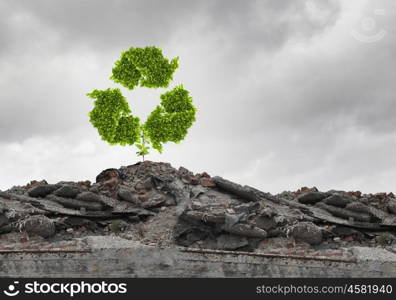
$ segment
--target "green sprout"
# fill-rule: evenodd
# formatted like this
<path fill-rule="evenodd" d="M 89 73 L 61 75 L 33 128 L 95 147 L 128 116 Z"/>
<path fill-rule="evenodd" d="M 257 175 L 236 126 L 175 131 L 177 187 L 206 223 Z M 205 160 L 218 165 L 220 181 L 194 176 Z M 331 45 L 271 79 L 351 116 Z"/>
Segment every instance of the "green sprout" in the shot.
<path fill-rule="evenodd" d="M 142 156 L 143 162 L 145 155 L 149 154 L 150 146 L 162 154 L 163 144 L 170 142 L 178 143 L 184 139 L 195 120 L 197 110 L 193 103 L 188 91 L 182 85 L 178 85 L 160 96 L 160 103 L 149 115 L 145 123 L 141 123 L 139 117 L 133 116 L 132 112 L 126 99 L 119 88 L 100 90 L 94 90 L 86 95 L 95 100 L 93 109 L 89 114 L 90 122 L 97 130 L 102 139 L 112 145 L 118 144 L 123 146 L 135 144 L 138 150 L 135 154 Z M 178 56 L 170 61 L 162 55 L 162 49 L 151 46 L 143 48 L 132 48 L 121 53 L 120 59 L 115 63 L 110 79 L 128 89 L 132 90 L 137 86 L 149 88 L 167 88 L 173 78 L 173 74 L 178 67 Z"/>

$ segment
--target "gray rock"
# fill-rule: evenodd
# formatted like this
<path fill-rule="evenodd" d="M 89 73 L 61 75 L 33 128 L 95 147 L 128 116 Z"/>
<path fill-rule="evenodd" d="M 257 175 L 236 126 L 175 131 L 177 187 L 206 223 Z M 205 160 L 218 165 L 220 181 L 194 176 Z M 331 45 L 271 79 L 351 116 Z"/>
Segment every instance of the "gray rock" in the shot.
<path fill-rule="evenodd" d="M 125 187 L 121 186 L 120 186 L 118 190 L 117 195 L 120 200 L 126 201 L 134 204 L 138 204 L 140 202 L 136 194 L 134 193 L 129 189 Z"/>
<path fill-rule="evenodd" d="M 205 194 L 206 191 L 207 193 L 207 188 L 203 187 L 199 185 L 200 186 L 192 186 L 190 189 L 190 198 L 193 199 L 198 198 L 200 196 Z"/>
<path fill-rule="evenodd" d="M 388 211 L 393 214 L 396 214 L 396 201 L 389 201 L 388 205 L 387 206 Z"/>
<path fill-rule="evenodd" d="M 0 214 L 1 214 L 8 210 L 7 206 L 5 204 L 1 202 L 0 203 Z"/>
<path fill-rule="evenodd" d="M 88 228 L 90 228 L 94 229 L 97 227 L 96 223 L 90 220 L 85 218 L 69 216 L 65 218 L 64 223 L 65 224 L 72 227 L 77 226 L 85 226 Z"/>
<path fill-rule="evenodd" d="M 321 192 L 308 192 L 298 196 L 296 199 L 299 203 L 306 204 L 314 204 L 323 200 L 329 196 L 329 194 Z"/>
<path fill-rule="evenodd" d="M 184 167 L 181 166 L 180 168 L 179 166 L 178 173 L 183 176 L 184 175 L 194 176 L 194 174 L 190 171 Z"/>
<path fill-rule="evenodd" d="M 137 216 L 128 216 L 127 220 L 128 219 L 130 222 L 137 223 L 135 222 L 140 222 L 140 218 Z"/>
<path fill-rule="evenodd" d="M 276 198 L 268 193 L 265 193 L 247 185 L 243 186 L 218 176 L 216 176 L 212 178 L 213 182 L 220 188 L 228 192 L 238 196 L 247 201 L 258 201 L 266 199 L 275 200 L 276 200 Z"/>
<path fill-rule="evenodd" d="M 361 232 L 350 227 L 340 226 L 335 226 L 331 231 L 333 234 L 339 237 L 351 236 L 355 239 L 358 240 L 360 240 L 364 238 L 364 234 L 361 233 Z"/>
<path fill-rule="evenodd" d="M 0 191 L 0 198 L 9 199 L 11 198 L 11 195 L 10 194 L 6 192 Z"/>
<path fill-rule="evenodd" d="M 349 220 L 353 219 L 353 221 L 368 222 L 370 222 L 372 218 L 372 214 L 362 213 L 353 211 L 343 208 L 335 207 L 321 202 L 316 204 L 316 206 L 329 212 L 334 216 Z"/>
<path fill-rule="evenodd" d="M 72 185 L 64 185 L 57 190 L 53 193 L 57 196 L 67 198 L 75 198 L 78 194 L 82 192 L 82 189 L 76 186 Z"/>
<path fill-rule="evenodd" d="M 323 201 L 324 203 L 330 205 L 343 208 L 345 207 L 352 202 L 353 202 L 353 198 L 349 196 L 339 194 L 335 194 L 327 198 Z"/>
<path fill-rule="evenodd" d="M 75 199 L 59 197 L 54 195 L 49 195 L 45 198 L 47 199 L 56 202 L 67 208 L 72 208 L 80 210 L 81 208 L 85 208 L 86 210 L 93 211 L 99 211 L 103 209 L 103 207 L 102 203 L 84 201 Z"/>
<path fill-rule="evenodd" d="M 249 224 L 242 224 L 238 223 L 230 227 L 226 226 L 223 227 L 223 230 L 230 233 L 243 236 L 263 239 L 267 237 L 267 232 L 264 230 Z"/>
<path fill-rule="evenodd" d="M 255 219 L 256 226 L 264 230 L 268 231 L 273 229 L 277 227 L 277 223 L 271 218 L 264 216 L 260 216 Z"/>
<path fill-rule="evenodd" d="M 41 184 L 43 185 L 38 185 L 29 189 L 27 192 L 29 196 L 33 197 L 38 198 L 38 197 L 43 198 L 49 194 L 53 193 L 53 192 L 59 188 L 59 186 L 58 185 L 50 184 Z"/>
<path fill-rule="evenodd" d="M 137 216 L 140 218 L 144 219 L 148 217 L 155 216 L 155 213 L 152 212 L 144 209 L 138 209 L 137 212 Z"/>
<path fill-rule="evenodd" d="M 274 196 L 277 198 L 281 198 L 291 201 L 289 200 L 293 200 L 295 197 L 294 193 L 289 191 L 284 191 Z"/>
<path fill-rule="evenodd" d="M 180 219 L 185 220 L 185 221 L 194 223 L 199 222 L 207 223 L 212 224 L 224 224 L 225 222 L 225 214 L 213 214 L 197 211 L 185 211 L 184 213 L 180 215 Z"/>
<path fill-rule="evenodd" d="M 349 203 L 346 207 L 346 209 L 356 212 L 362 213 L 366 213 L 371 215 L 372 214 L 370 208 L 366 205 L 360 202 L 356 201 Z"/>
<path fill-rule="evenodd" d="M 150 177 L 148 178 L 142 182 L 143 186 L 146 190 L 149 190 L 153 188 L 153 185 L 152 178 Z"/>
<path fill-rule="evenodd" d="M 26 232 L 30 235 L 38 235 L 43 237 L 46 238 L 50 237 L 54 235 L 56 231 L 55 227 L 55 223 L 52 220 L 45 216 L 41 215 L 34 215 L 24 220 L 21 225 L 21 229 Z"/>
<path fill-rule="evenodd" d="M 280 236 L 284 237 L 286 236 L 284 232 L 279 228 L 275 228 L 273 229 L 272 229 L 267 232 L 269 238 L 270 237 L 276 237 Z"/>
<path fill-rule="evenodd" d="M 120 201 L 110 197 L 108 197 L 104 195 L 100 195 L 99 199 L 100 201 L 105 207 L 114 209 L 118 205 L 122 203 Z M 129 204 L 128 202 L 127 204 Z"/>
<path fill-rule="evenodd" d="M 100 189 L 98 184 L 94 184 L 93 186 L 89 188 L 89 191 L 97 194 L 98 193 L 100 192 Z"/>
<path fill-rule="evenodd" d="M 26 190 L 26 189 L 21 186 L 14 186 L 9 189 L 5 191 L 5 193 L 21 195 L 25 194 Z"/>
<path fill-rule="evenodd" d="M 96 178 L 96 183 L 102 182 L 110 179 L 114 177 L 119 178 L 121 177 L 121 175 L 120 171 L 114 168 L 108 168 L 110 169 L 103 170 Z"/>
<path fill-rule="evenodd" d="M 87 191 L 79 194 L 78 195 L 76 198 L 78 200 L 89 202 L 101 202 L 101 198 L 100 195 L 96 194 L 92 192 Z"/>
<path fill-rule="evenodd" d="M 120 219 L 116 219 L 111 222 L 109 226 L 111 231 L 115 233 L 124 232 L 129 226 L 130 225 L 126 222 Z"/>
<path fill-rule="evenodd" d="M 14 230 L 14 226 L 13 228 L 12 224 L 7 224 L 5 225 L 0 227 L 0 234 L 3 234 L 8 233 Z"/>
<path fill-rule="evenodd" d="M 142 207 L 146 209 L 149 209 L 158 207 L 165 203 L 166 199 L 166 198 L 161 195 L 156 195 L 152 197 L 151 197 L 146 201 L 143 204 L 142 202 Z"/>
<path fill-rule="evenodd" d="M 292 237 L 297 241 L 301 241 L 312 245 L 317 245 L 321 243 L 323 238 L 322 230 L 317 226 L 314 224 L 310 222 L 301 222 L 289 227 L 287 230 L 288 235 Z"/>
<path fill-rule="evenodd" d="M 274 222 L 278 225 L 276 226 L 281 226 L 285 225 L 288 221 L 288 216 L 282 215 L 277 215 L 273 217 Z"/>
<path fill-rule="evenodd" d="M 260 204 L 257 202 L 249 202 L 247 203 L 243 203 L 239 205 L 233 207 L 234 211 L 238 213 L 250 213 L 255 211 L 259 209 L 260 208 Z"/>
<path fill-rule="evenodd" d="M 195 226 L 183 225 L 180 222 L 177 227 L 176 225 L 175 232 L 175 240 L 178 245 L 186 247 L 191 247 L 195 242 L 199 242 L 205 240 L 210 234 L 210 230 L 205 226 L 198 226 L 200 227 Z"/>
<path fill-rule="evenodd" d="M 221 234 L 217 239 L 217 248 L 223 250 L 236 250 L 242 247 L 249 245 L 249 243 L 246 237 L 239 236 L 227 234 Z"/>
<path fill-rule="evenodd" d="M 9 220 L 5 215 L 1 213 L 0 216 L 0 227 L 4 226 L 4 225 L 8 224 Z"/>
<path fill-rule="evenodd" d="M 263 216 L 266 217 L 271 218 L 277 215 L 277 212 L 275 208 L 271 207 L 266 207 L 262 209 L 261 209 L 259 213 L 261 215 L 259 216 Z"/>
<path fill-rule="evenodd" d="M 224 214 L 225 218 L 224 227 L 226 228 L 230 228 L 239 222 L 244 215 L 245 214 L 230 214 L 226 213 Z"/>
<path fill-rule="evenodd" d="M 182 181 L 170 175 L 166 175 L 157 176 L 153 176 L 151 179 L 154 188 L 160 191 L 164 192 L 169 193 L 174 196 L 177 203 L 178 203 L 182 202 L 186 200 L 190 200 L 190 191 L 186 189 Z"/>

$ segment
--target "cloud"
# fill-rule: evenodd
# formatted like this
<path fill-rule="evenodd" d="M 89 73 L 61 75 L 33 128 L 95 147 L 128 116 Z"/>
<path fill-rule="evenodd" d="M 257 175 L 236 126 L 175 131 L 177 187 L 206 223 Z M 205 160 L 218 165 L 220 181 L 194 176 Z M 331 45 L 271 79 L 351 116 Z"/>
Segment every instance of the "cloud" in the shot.
<path fill-rule="evenodd" d="M 199 1 L 187 5 L 184 1 L 112 1 L 85 1 L 54 1 L 49 5 L 47 1 L 8 1 L 2 2 L 3 11 L 9 13 L 1 18 L 5 26 L 0 37 L 6 47 L 0 60 L 2 67 L 0 72 L 1 86 L 4 92 L 0 108 L 0 130 L 1 142 L 12 141 L 20 141 L 30 136 L 41 135 L 53 135 L 60 131 L 72 130 L 86 123 L 86 113 L 89 109 L 89 103 L 85 96 L 90 89 L 99 86 L 111 85 L 108 78 L 111 67 L 120 51 L 132 45 L 158 44 L 165 45 L 181 36 L 181 44 L 188 48 L 189 53 L 183 56 L 187 58 L 192 54 L 195 60 L 188 61 L 192 73 L 195 66 L 201 65 L 202 57 L 196 57 L 194 49 L 188 46 L 194 39 L 205 44 L 201 50 L 217 52 L 212 57 L 208 57 L 208 64 L 202 71 L 201 78 L 193 77 L 190 81 L 196 81 L 206 77 L 208 73 L 219 74 L 214 69 L 229 76 L 216 77 L 211 83 L 206 79 L 205 90 L 215 89 L 210 84 L 219 86 L 231 84 L 246 72 L 245 69 L 254 58 L 245 49 L 266 49 L 271 50 L 275 47 L 271 36 L 280 40 L 275 43 L 277 47 L 291 35 L 303 32 L 304 27 L 314 28 L 311 18 L 298 17 L 296 22 L 287 17 L 297 10 L 307 14 L 303 1 L 289 1 L 279 6 L 278 2 L 268 1 L 263 5 L 261 1 L 253 1 L 246 5 L 241 2 L 217 1 L 219 2 Z M 231 48 L 235 56 L 247 58 L 240 60 L 240 65 L 228 55 Z M 219 41 L 212 43 L 220 37 L 226 40 L 228 47 L 221 49 Z M 325 1 L 326 7 L 331 11 L 336 11 L 333 1 Z M 183 28 L 187 28 L 188 36 L 184 36 Z M 312 30 L 308 30 L 306 36 L 312 35 Z M 284 27 L 281 33 L 275 31 Z M 297 30 L 294 25 L 303 27 Z M 192 37 L 189 28 L 196 37 Z M 203 24 L 198 20 L 204 20 Z"/>
<path fill-rule="evenodd" d="M 251 1 L 247 2 L 239 1 L 213 1 L 207 10 L 206 19 L 207 19 L 206 30 L 216 35 L 220 43 L 230 51 L 240 51 L 239 55 L 250 55 L 255 51 L 275 50 L 281 47 L 291 39 L 309 39 L 314 35 L 322 33 L 324 29 L 332 26 L 337 19 L 340 9 L 339 2 L 330 0 L 320 1 L 304 1 L 296 0 L 277 1 L 271 0 L 269 1 Z"/>
<path fill-rule="evenodd" d="M 194 10 L 194 4 L 182 5 L 181 1 L 134 1 L 116 0 L 111 2 L 103 0 L 93 0 L 71 1 L 55 0 L 50 3 L 44 0 L 39 0 L 34 3 L 30 1 L 6 1 L 8 8 L 14 15 L 27 14 L 39 21 L 43 27 L 52 29 L 59 34 L 62 46 L 69 50 L 80 44 L 84 44 L 94 48 L 99 47 L 101 52 L 109 49 L 129 47 L 131 42 L 135 45 L 145 45 L 153 41 L 162 43 L 168 39 L 175 26 L 179 26 L 181 22 L 186 22 L 185 17 L 191 14 L 190 10 Z"/>

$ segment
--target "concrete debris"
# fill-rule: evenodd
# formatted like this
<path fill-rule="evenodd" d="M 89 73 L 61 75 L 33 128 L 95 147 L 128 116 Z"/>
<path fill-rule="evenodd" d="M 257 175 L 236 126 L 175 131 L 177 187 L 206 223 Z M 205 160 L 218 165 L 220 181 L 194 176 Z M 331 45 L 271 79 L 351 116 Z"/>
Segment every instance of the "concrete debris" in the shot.
<path fill-rule="evenodd" d="M 217 249 L 232 250 L 236 250 L 240 249 L 249 245 L 249 243 L 246 237 L 223 234 L 218 237 L 217 242 Z"/>
<path fill-rule="evenodd" d="M 96 178 L 96 182 L 92 184 L 88 181 L 48 183 L 44 181 L 33 181 L 25 186 L 17 186 L 5 191 L 0 191 L 0 234 L 24 234 L 41 236 L 49 242 L 74 237 L 114 235 L 130 240 L 137 240 L 148 245 L 173 246 L 207 249 L 257 252 L 264 247 L 268 248 L 275 247 L 281 239 L 283 247 L 310 247 L 316 249 L 329 249 L 361 245 L 369 247 L 391 246 L 395 244 L 396 218 L 396 200 L 394 194 L 363 194 L 357 191 L 352 192 L 332 191 L 323 192 L 315 188 L 304 187 L 294 192 L 287 191 L 274 196 L 249 186 L 238 184 L 218 176 L 212 177 L 206 173 L 195 174 L 182 167 L 176 169 L 167 163 L 145 161 L 133 165 L 103 170 Z"/>
<path fill-rule="evenodd" d="M 74 199 L 68 198 L 59 197 L 54 195 L 47 195 L 46 198 L 47 199 L 54 202 L 58 203 L 67 208 L 72 208 L 81 210 L 81 208 L 85 208 L 86 210 L 93 211 L 100 211 L 104 208 L 103 207 L 102 203 L 96 202 L 91 202 Z"/>
<path fill-rule="evenodd" d="M 59 188 L 60 186 L 52 184 L 44 184 L 40 185 L 37 185 L 31 188 L 27 191 L 27 194 L 32 197 L 44 197 L 49 194 L 50 194 Z"/>
<path fill-rule="evenodd" d="M 46 238 L 53 236 L 55 233 L 55 226 L 54 221 L 50 219 L 45 216 L 40 215 L 36 215 L 27 218 L 18 222 L 19 227 L 18 229 L 25 232 L 29 235 L 37 235 Z"/>
<path fill-rule="evenodd" d="M 86 202 L 95 202 L 100 203 L 101 201 L 100 195 L 94 193 L 90 191 L 85 191 L 87 192 L 83 192 L 77 195 L 76 199 L 79 200 Z"/>
<path fill-rule="evenodd" d="M 241 200 L 250 201 L 258 201 L 263 198 L 265 198 L 265 194 L 251 187 L 247 186 L 243 186 L 222 178 L 218 176 L 217 176 L 213 178 L 214 183 L 220 188 L 228 192 L 236 195 L 242 198 L 241 199 Z"/>
<path fill-rule="evenodd" d="M 259 238 L 263 239 L 267 237 L 267 232 L 264 230 L 249 224 L 235 224 L 232 226 L 225 226 L 224 225 L 223 230 L 230 233 L 247 237 L 258 238 Z"/>
<path fill-rule="evenodd" d="M 258 216 L 257 218 L 256 216 L 255 222 L 256 226 L 266 231 L 268 231 L 277 227 L 277 223 L 276 222 L 273 218 L 264 216 Z"/>
<path fill-rule="evenodd" d="M 353 211 L 350 211 L 346 209 L 331 206 L 324 203 L 319 203 L 315 204 L 320 208 L 329 212 L 334 216 L 353 221 L 355 220 L 369 223 L 371 219 L 370 215 L 366 213 L 361 213 Z"/>
<path fill-rule="evenodd" d="M 345 207 L 352 202 L 353 202 L 353 198 L 352 200 L 351 197 L 343 195 L 335 194 L 332 195 L 324 199 L 323 203 L 337 207 L 345 208 L 343 207 Z"/>
<path fill-rule="evenodd" d="M 389 201 L 388 205 L 387 206 L 388 211 L 393 214 L 396 214 L 396 201 Z"/>
<path fill-rule="evenodd" d="M 8 224 L 9 220 L 3 213 L 0 213 L 0 228 L 5 225 Z"/>
<path fill-rule="evenodd" d="M 65 198 L 76 198 L 77 195 L 84 191 L 84 186 L 74 185 L 69 185 L 67 184 L 62 186 L 54 192 L 54 195 L 57 196 Z"/>
<path fill-rule="evenodd" d="M 140 201 L 137 195 L 135 194 L 133 190 L 121 185 L 120 185 L 117 193 L 118 199 L 121 200 L 133 203 L 134 204 L 138 204 Z"/>
<path fill-rule="evenodd" d="M 321 228 L 310 222 L 301 222 L 291 226 L 287 229 L 287 234 L 295 239 L 295 240 L 304 242 L 313 245 L 317 245 L 321 243 L 323 238 Z"/>
<path fill-rule="evenodd" d="M 299 203 L 306 204 L 314 204 L 323 200 L 329 196 L 329 194 L 328 193 L 316 192 L 306 192 L 308 193 L 304 193 L 297 197 L 296 199 Z"/>

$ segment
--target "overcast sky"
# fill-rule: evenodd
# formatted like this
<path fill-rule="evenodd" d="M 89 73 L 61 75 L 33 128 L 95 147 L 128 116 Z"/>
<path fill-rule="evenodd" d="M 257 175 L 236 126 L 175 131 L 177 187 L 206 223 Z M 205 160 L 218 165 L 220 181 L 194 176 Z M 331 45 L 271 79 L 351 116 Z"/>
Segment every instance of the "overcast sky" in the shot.
<path fill-rule="evenodd" d="M 171 87 L 181 83 L 189 90 L 198 109 L 197 120 L 184 141 L 178 145 L 166 144 L 162 155 L 152 152 L 148 160 L 169 162 L 175 167 L 184 166 L 194 172 L 204 171 L 275 193 L 307 186 L 322 189 L 360 190 L 365 192 L 396 191 L 396 2 L 392 0 L 363 1 L 337 0 L 302 1 L 296 0 L 203 1 L 59 0 L 0 0 L 0 190 L 23 184 L 35 179 L 53 182 L 64 180 L 92 180 L 102 169 L 133 164 L 139 160 L 133 147 L 110 146 L 103 142 L 88 120 L 88 112 L 93 108 L 92 101 L 85 94 L 96 88 L 103 89 L 118 86 L 109 79 L 112 67 L 122 51 L 130 47 L 159 46 L 167 58 L 179 57 L 179 68 L 176 72 Z M 159 96 L 167 89 L 141 89 L 132 91 L 122 90 L 135 114 L 143 118 L 159 103 Z"/>

